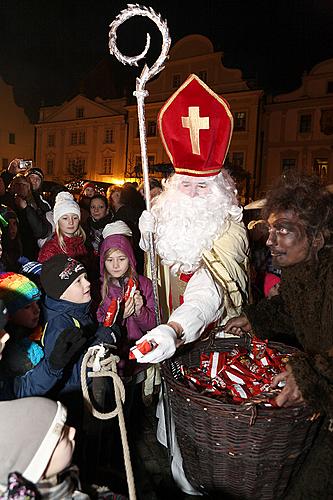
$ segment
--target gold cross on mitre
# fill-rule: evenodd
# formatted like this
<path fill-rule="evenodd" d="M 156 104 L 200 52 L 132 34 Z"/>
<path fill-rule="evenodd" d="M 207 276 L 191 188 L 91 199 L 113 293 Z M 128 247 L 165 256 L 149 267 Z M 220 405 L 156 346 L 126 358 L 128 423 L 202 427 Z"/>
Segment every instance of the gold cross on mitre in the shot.
<path fill-rule="evenodd" d="M 192 153 L 195 154 L 200 155 L 200 136 L 199 134 L 201 129 L 206 129 L 206 130 L 210 128 L 209 123 L 209 117 L 200 117 L 200 109 L 198 106 L 188 107 L 188 117 L 182 117 L 182 126 L 185 128 L 189 128 L 190 133 L 190 137 L 192 149 Z"/>

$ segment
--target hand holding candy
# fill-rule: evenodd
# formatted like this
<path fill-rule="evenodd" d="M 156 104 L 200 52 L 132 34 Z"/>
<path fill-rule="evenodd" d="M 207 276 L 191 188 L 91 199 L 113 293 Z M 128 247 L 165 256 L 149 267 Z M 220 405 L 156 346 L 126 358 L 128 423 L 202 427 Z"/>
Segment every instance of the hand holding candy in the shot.
<path fill-rule="evenodd" d="M 124 305 L 123 319 L 125 319 L 134 314 L 135 310 L 134 300 L 133 297 L 129 297 L 126 301 Z"/>

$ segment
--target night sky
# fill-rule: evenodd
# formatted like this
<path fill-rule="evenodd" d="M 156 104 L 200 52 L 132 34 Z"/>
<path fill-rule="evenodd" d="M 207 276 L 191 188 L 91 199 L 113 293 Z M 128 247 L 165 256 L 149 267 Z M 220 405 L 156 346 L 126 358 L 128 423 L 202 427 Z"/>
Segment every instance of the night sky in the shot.
<path fill-rule="evenodd" d="M 322 60 L 333 57 L 333 0 L 201 0 L 152 0 L 140 2 L 151 6 L 167 20 L 173 43 L 188 34 L 199 33 L 208 36 L 216 49 L 224 52 L 224 66 L 241 68 L 245 78 L 256 81 L 259 87 L 275 93 L 292 90 L 298 86 L 303 72 Z M 127 2 L 119 0 L 0 0 L 0 74 L 7 83 L 14 85 L 17 104 L 24 106 L 32 119 L 36 119 L 38 107 L 42 104 L 58 104 L 76 94 L 80 88 L 80 81 L 104 58 L 108 57 L 108 37 L 109 25 L 120 11 L 126 7 Z M 119 32 L 119 44 L 123 51 L 133 55 L 142 50 L 145 42 L 145 33 L 150 21 L 130 20 Z M 123 79 L 139 74 L 140 69 L 124 68 L 114 59 L 113 64 L 118 87 L 122 85 Z M 159 48 L 159 33 L 152 27 L 154 49 L 150 57 L 154 58 Z"/>

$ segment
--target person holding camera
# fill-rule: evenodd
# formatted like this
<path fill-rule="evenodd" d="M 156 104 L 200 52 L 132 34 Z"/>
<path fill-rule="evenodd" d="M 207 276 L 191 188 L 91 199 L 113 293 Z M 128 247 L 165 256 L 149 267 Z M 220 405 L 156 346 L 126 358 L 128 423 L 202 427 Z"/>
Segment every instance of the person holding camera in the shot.
<path fill-rule="evenodd" d="M 18 158 L 14 158 L 9 164 L 8 167 L 1 172 L 0 175 L 4 183 L 6 189 L 7 189 L 10 183 L 15 176 L 19 173 L 23 173 L 29 168 L 33 165 L 31 160 L 26 160 Z"/>

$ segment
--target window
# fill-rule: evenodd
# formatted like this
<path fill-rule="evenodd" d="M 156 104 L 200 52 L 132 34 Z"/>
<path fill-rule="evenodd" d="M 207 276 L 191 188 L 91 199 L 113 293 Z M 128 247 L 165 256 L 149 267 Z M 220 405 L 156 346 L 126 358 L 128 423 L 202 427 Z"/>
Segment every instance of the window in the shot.
<path fill-rule="evenodd" d="M 206 83 L 207 83 L 207 71 L 205 70 L 201 71 L 199 71 L 198 75 L 200 79 Z"/>
<path fill-rule="evenodd" d="M 113 129 L 106 129 L 105 132 L 105 138 L 104 142 L 108 144 L 111 143 L 113 143 Z"/>
<path fill-rule="evenodd" d="M 135 166 L 139 166 L 141 169 L 142 164 L 141 157 L 141 155 L 136 155 L 135 160 Z M 148 165 L 149 167 L 153 165 L 154 165 L 155 161 L 155 156 L 153 155 L 148 155 Z"/>
<path fill-rule="evenodd" d="M 174 74 L 172 77 L 172 88 L 178 88 L 180 86 L 181 80 L 181 75 L 179 74 Z"/>
<path fill-rule="evenodd" d="M 9 135 L 8 141 L 9 139 L 9 144 L 15 144 L 15 133 L 10 132 Z"/>
<path fill-rule="evenodd" d="M 48 134 L 47 141 L 48 148 L 49 147 L 54 147 L 55 145 L 55 135 L 53 134 Z"/>
<path fill-rule="evenodd" d="M 73 145 L 82 144 L 80 145 L 85 144 L 85 131 L 79 130 L 75 130 L 71 132 L 70 144 Z"/>
<path fill-rule="evenodd" d="M 327 84 L 327 93 L 333 93 L 333 81 L 328 81 Z"/>
<path fill-rule="evenodd" d="M 68 169 L 71 174 L 74 175 L 80 176 L 81 175 L 84 173 L 85 165 L 85 159 L 79 158 L 75 158 L 77 159 L 69 159 L 68 162 Z"/>
<path fill-rule="evenodd" d="M 70 144 L 72 145 L 76 145 L 78 142 L 78 133 L 77 131 L 73 131 L 72 133 L 71 131 L 71 135 Z"/>
<path fill-rule="evenodd" d="M 47 175 L 53 175 L 54 171 L 54 160 L 52 159 L 47 159 L 46 166 Z"/>
<path fill-rule="evenodd" d="M 77 119 L 85 117 L 84 116 L 84 108 L 82 107 L 77 107 L 76 110 L 76 117 Z"/>
<path fill-rule="evenodd" d="M 234 166 L 243 167 L 244 165 L 244 152 L 234 152 L 233 155 L 233 159 L 232 163 Z"/>
<path fill-rule="evenodd" d="M 312 115 L 310 114 L 302 114 L 301 116 L 300 114 L 299 129 L 299 133 L 307 133 L 311 132 L 312 119 Z"/>
<path fill-rule="evenodd" d="M 103 174 L 107 174 L 108 175 L 112 174 L 112 158 L 110 157 L 105 157 L 103 160 Z"/>
<path fill-rule="evenodd" d="M 318 176 L 322 179 L 326 179 L 327 178 L 328 170 L 328 159 L 326 158 L 316 158 L 314 159 L 313 168 L 313 173 Z"/>
<path fill-rule="evenodd" d="M 148 121 L 147 126 L 147 135 L 148 137 L 152 136 L 156 136 L 156 121 Z"/>
<path fill-rule="evenodd" d="M 79 144 L 85 144 L 85 131 L 80 131 L 79 134 Z"/>
<path fill-rule="evenodd" d="M 234 113 L 234 131 L 245 131 L 246 129 L 246 112 L 240 111 Z"/>
<path fill-rule="evenodd" d="M 296 168 L 296 159 L 294 158 L 286 158 L 282 160 L 282 173 L 286 173 L 292 170 L 295 170 Z"/>

